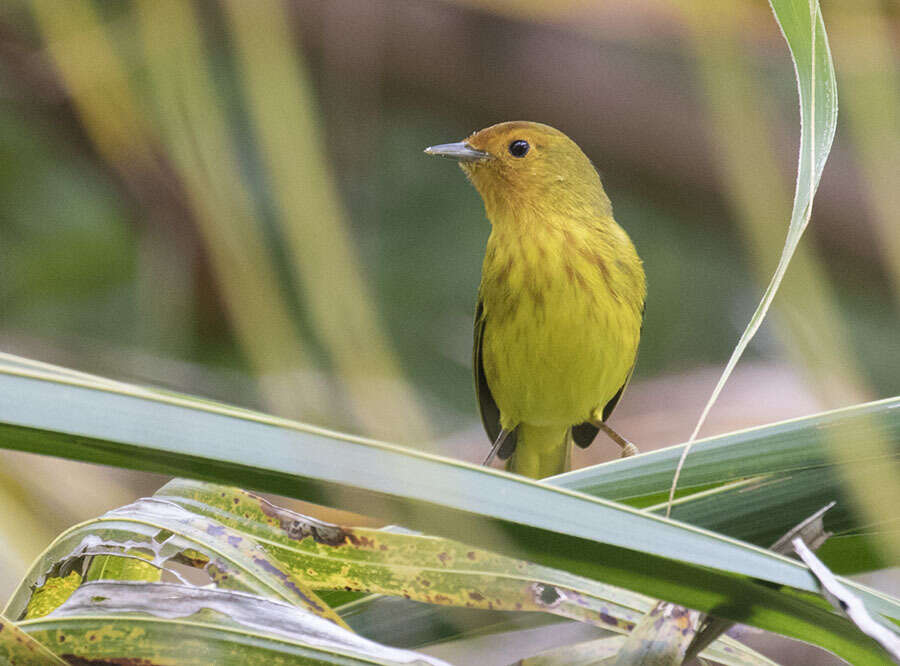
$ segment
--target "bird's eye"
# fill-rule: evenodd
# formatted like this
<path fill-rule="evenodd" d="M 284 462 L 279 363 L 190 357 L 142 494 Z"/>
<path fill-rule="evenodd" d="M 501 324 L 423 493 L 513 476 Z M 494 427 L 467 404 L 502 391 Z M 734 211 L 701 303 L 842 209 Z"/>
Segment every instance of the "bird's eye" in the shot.
<path fill-rule="evenodd" d="M 516 140 L 511 142 L 509 146 L 509 151 L 511 155 L 517 158 L 521 158 L 525 156 L 529 150 L 529 145 L 527 141 L 523 140 Z"/>

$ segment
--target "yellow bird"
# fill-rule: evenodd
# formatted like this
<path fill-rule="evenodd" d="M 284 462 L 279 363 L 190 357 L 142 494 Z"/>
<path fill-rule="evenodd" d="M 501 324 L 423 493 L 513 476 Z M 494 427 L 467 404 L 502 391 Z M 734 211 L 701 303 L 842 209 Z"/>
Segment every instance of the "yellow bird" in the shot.
<path fill-rule="evenodd" d="M 431 146 L 425 153 L 455 159 L 480 194 L 492 227 L 484 258 L 474 330 L 474 369 L 477 398 L 485 430 L 494 444 L 485 464 L 497 453 L 511 471 L 537 479 L 568 470 L 571 442 L 586 448 L 601 428 L 629 454 L 637 449 L 604 424 L 621 396 L 633 370 L 641 332 L 646 286 L 642 263 L 627 233 L 615 222 L 611 205 L 592 162 L 574 142 L 558 130 L 540 123 L 517 121 L 497 124 L 479 131 L 460 142 Z"/>

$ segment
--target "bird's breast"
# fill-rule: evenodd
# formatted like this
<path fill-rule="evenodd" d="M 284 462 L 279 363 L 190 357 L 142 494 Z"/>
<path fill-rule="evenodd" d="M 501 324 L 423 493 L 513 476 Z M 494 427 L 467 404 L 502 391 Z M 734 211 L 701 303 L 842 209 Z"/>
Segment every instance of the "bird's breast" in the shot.
<path fill-rule="evenodd" d="M 589 229 L 584 231 L 536 230 L 527 235 L 507 236 L 495 230 L 489 241 L 482 276 L 481 294 L 485 318 L 482 357 L 487 380 L 506 427 L 522 422 L 539 425 L 580 423 L 611 399 L 627 378 L 635 358 L 639 338 L 645 279 L 638 258 L 625 234 L 623 247 L 615 247 L 609 237 Z"/>

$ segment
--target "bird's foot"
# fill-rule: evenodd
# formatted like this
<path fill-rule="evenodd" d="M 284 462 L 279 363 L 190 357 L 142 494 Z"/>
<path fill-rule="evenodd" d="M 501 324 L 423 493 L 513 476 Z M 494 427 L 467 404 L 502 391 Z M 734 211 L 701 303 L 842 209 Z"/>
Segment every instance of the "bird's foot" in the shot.
<path fill-rule="evenodd" d="M 630 442 L 626 442 L 626 445 L 622 449 L 620 457 L 624 458 L 636 455 L 640 452 L 639 451 L 638 447 L 634 444 Z"/>
<path fill-rule="evenodd" d="M 591 423 L 601 430 L 621 448 L 621 452 L 620 457 L 624 458 L 636 455 L 640 452 L 637 446 L 623 437 L 603 421 L 596 419 Z"/>

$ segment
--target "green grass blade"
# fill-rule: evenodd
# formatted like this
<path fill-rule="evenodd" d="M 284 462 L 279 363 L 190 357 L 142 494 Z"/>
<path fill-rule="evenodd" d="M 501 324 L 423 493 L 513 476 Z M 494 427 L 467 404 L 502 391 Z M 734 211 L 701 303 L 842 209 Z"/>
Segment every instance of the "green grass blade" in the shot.
<path fill-rule="evenodd" d="M 900 398 L 892 398 L 696 441 L 682 473 L 681 498 L 674 503 L 671 515 L 677 519 L 766 547 L 797 523 L 832 500 L 838 503 L 826 516 L 826 527 L 839 536 L 829 541 L 820 555 L 836 572 L 852 573 L 890 565 L 877 546 L 877 533 L 898 528 L 893 516 L 883 515 L 876 521 L 866 520 L 855 508 L 844 482 L 846 477 L 869 479 L 876 470 L 900 460 Z M 678 445 L 632 458 L 617 460 L 553 477 L 547 483 L 647 508 L 665 501 L 671 476 L 686 445 Z M 872 439 L 892 443 L 886 455 L 859 456 L 851 460 L 836 460 L 828 454 L 835 440 L 850 451 L 862 451 Z"/>
<path fill-rule="evenodd" d="M 12 367 L 0 371 L 0 435 L 4 447 L 238 485 L 367 513 L 389 521 L 576 574 L 819 644 L 857 663 L 877 663 L 881 654 L 871 641 L 827 608 L 809 571 L 796 562 L 711 533 L 616 504 L 502 473 L 394 446 L 338 434 L 262 414 L 139 388 L 118 388 Z M 900 610 L 888 597 L 854 586 L 873 611 L 900 618 Z M 797 591 L 780 590 L 786 584 Z"/>
<path fill-rule="evenodd" d="M 837 437 L 851 450 L 873 433 L 879 438 L 892 443 L 891 457 L 900 456 L 900 396 L 697 440 L 692 445 L 692 452 L 683 469 L 681 485 L 685 488 L 697 488 L 767 474 L 798 471 L 837 464 L 828 456 L 829 437 Z M 547 483 L 597 496 L 621 501 L 667 491 L 672 474 L 687 444 L 681 444 L 637 456 L 613 461 L 552 477 Z M 872 461 L 884 459 L 879 456 Z"/>
<path fill-rule="evenodd" d="M 770 0 L 775 17 L 788 44 L 794 63 L 798 87 L 801 121 L 801 134 L 798 169 L 794 202 L 786 240 L 777 268 L 757 308 L 740 338 L 719 380 L 703 410 L 689 441 L 696 438 L 731 373 L 760 326 L 773 300 L 811 215 L 813 199 L 834 138 L 837 118 L 837 90 L 832 59 L 821 11 L 818 0 Z M 677 470 L 671 486 L 670 503 L 679 481 L 679 474 Z M 684 450 L 683 458 L 689 452 L 689 447 Z"/>
<path fill-rule="evenodd" d="M 746 42 L 746 24 L 760 13 L 752 3 L 725 3 L 703 2 L 680 4 L 692 51 L 696 76 L 707 111 L 706 121 L 720 180 L 727 203 L 747 245 L 749 258 L 761 283 L 768 282 L 785 240 L 785 227 L 777 223 L 791 207 L 792 185 L 783 178 L 778 143 L 784 139 L 777 130 L 781 115 L 757 52 Z M 856 359 L 856 348 L 851 344 L 848 327 L 841 314 L 834 285 L 815 245 L 800 243 L 791 259 L 790 278 L 781 283 L 775 308 L 778 321 L 778 337 L 787 355 L 807 377 L 807 387 L 826 409 L 872 399 Z M 831 33 L 834 27 L 833 13 L 829 12 Z"/>

